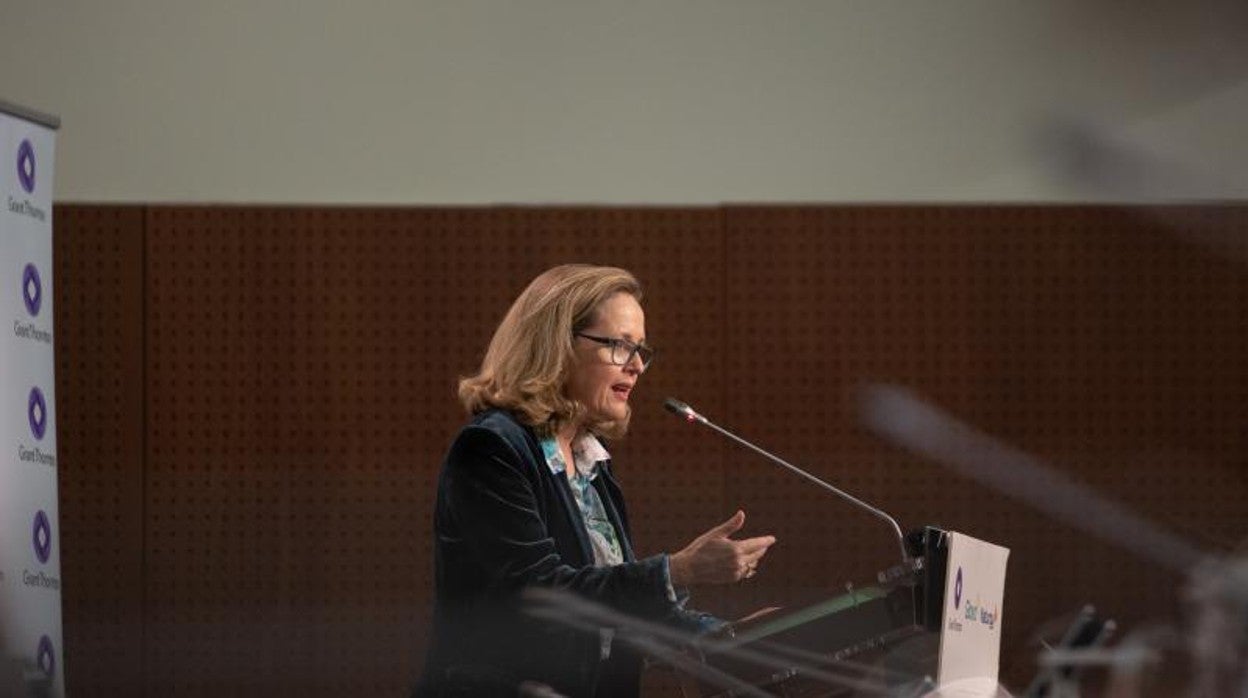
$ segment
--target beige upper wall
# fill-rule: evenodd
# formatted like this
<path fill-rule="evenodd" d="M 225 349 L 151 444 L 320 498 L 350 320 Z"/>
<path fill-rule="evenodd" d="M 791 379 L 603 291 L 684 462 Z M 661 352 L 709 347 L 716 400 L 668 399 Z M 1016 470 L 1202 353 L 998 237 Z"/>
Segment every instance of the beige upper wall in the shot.
<path fill-rule="evenodd" d="M 1237 1 L 1155 3 L 1158 8 L 1095 0 L 1025 3 L 996 0 L 935 2 L 724 0 L 689 2 L 406 2 L 68 1 L 7 4 L 0 22 L 0 97 L 61 116 L 56 197 L 63 201 L 346 203 L 705 203 L 751 201 L 1050 201 L 1193 197 L 1248 198 L 1248 14 Z M 1070 152 L 1082 152 L 1081 168 L 1066 171 Z M 1071 149 L 1090 134 L 1090 149 Z"/>

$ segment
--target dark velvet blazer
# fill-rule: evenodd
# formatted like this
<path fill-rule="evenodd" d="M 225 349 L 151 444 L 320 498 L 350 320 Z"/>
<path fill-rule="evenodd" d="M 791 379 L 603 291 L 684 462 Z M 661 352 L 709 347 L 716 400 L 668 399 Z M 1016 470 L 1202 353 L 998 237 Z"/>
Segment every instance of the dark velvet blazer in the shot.
<path fill-rule="evenodd" d="M 601 639 L 597 630 L 575 630 L 528 616 L 520 610 L 519 592 L 530 586 L 562 589 L 637 617 L 667 622 L 694 630 L 704 625 L 706 616 L 685 611 L 669 598 L 664 555 L 637 560 L 632 549 L 623 496 L 607 461 L 593 483 L 619 536 L 626 562 L 617 566 L 595 567 L 591 545 L 566 476 L 549 471 L 538 436 L 507 412 L 492 409 L 475 417 L 458 435 L 447 454 L 439 477 L 435 514 L 435 603 L 431 643 L 418 695 L 515 695 L 519 683 L 534 680 L 568 696 L 637 695 L 641 659 L 616 641 L 608 661 L 600 661 Z"/>

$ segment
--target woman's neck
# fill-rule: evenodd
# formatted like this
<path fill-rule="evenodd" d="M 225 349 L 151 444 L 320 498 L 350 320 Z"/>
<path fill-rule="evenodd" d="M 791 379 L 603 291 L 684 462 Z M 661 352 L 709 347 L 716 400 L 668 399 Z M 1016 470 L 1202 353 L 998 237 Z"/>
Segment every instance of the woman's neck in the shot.
<path fill-rule="evenodd" d="M 556 433 L 555 437 L 560 447 L 570 450 L 572 442 L 574 441 L 580 430 L 580 424 L 571 423 L 560 427 Z"/>
<path fill-rule="evenodd" d="M 563 458 L 565 465 L 565 473 L 569 480 L 575 478 L 576 470 L 574 460 L 574 456 L 571 445 L 581 429 L 578 424 L 570 424 L 562 427 L 556 432 L 555 438 Z"/>

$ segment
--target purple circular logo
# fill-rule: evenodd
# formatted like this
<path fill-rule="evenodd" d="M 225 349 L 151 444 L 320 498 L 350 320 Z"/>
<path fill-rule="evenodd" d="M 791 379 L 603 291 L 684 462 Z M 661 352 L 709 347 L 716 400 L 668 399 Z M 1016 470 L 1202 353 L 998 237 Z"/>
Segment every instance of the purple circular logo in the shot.
<path fill-rule="evenodd" d="M 54 675 L 56 665 L 55 654 L 51 640 L 45 635 L 40 638 L 36 655 L 36 660 L 40 669 L 47 677 L 52 678 Z"/>
<path fill-rule="evenodd" d="M 35 186 L 36 165 L 34 148 L 29 139 L 25 139 L 21 143 L 18 150 L 17 163 L 17 173 L 22 188 L 29 194 L 33 193 Z"/>
<path fill-rule="evenodd" d="M 955 609 L 959 609 L 963 591 L 963 571 L 960 566 L 957 571 L 955 583 L 954 594 Z"/>
<path fill-rule="evenodd" d="M 52 546 L 52 530 L 48 518 L 43 510 L 39 510 L 35 516 L 32 528 L 32 542 L 36 556 L 41 564 L 46 564 L 50 558 Z"/>
<path fill-rule="evenodd" d="M 32 387 L 28 399 L 28 417 L 29 423 L 32 433 L 36 440 L 42 440 L 45 434 L 47 425 L 47 409 L 46 402 L 42 393 L 38 387 Z"/>
<path fill-rule="evenodd" d="M 24 268 L 22 276 L 22 296 L 29 314 L 33 317 L 38 315 L 41 306 L 42 294 L 41 279 L 35 264 L 27 263 Z"/>

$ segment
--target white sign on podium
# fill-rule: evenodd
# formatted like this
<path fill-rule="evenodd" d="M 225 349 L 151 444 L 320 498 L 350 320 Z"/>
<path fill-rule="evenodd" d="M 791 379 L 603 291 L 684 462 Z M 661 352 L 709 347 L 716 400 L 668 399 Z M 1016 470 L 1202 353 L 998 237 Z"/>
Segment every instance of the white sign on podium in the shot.
<path fill-rule="evenodd" d="M 956 532 L 948 532 L 948 558 L 937 677 L 942 696 L 949 689 L 972 684 L 996 687 L 998 678 L 1005 576 L 1009 550 Z"/>

